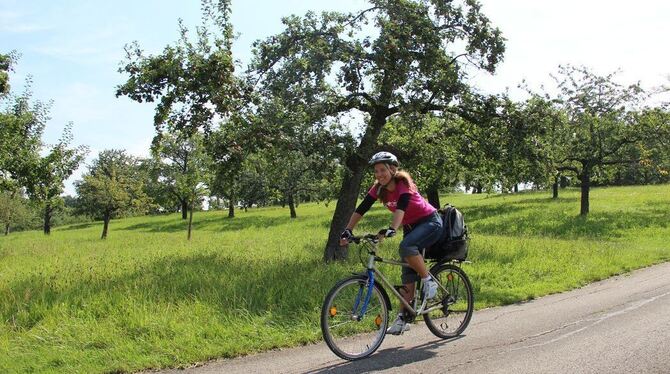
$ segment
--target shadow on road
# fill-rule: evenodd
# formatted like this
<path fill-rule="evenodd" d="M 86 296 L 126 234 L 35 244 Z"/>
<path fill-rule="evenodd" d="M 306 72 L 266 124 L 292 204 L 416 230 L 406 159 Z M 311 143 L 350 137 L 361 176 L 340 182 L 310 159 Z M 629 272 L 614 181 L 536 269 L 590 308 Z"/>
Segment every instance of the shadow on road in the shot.
<path fill-rule="evenodd" d="M 350 373 L 376 371 L 399 367 L 409 364 L 430 359 L 437 355 L 436 349 L 444 345 L 465 337 L 465 334 L 457 337 L 445 340 L 437 339 L 424 344 L 406 349 L 396 347 L 384 349 L 377 352 L 365 359 L 354 361 L 346 361 L 316 370 L 306 372 L 311 374 L 334 373 L 339 373 L 346 374 Z"/>

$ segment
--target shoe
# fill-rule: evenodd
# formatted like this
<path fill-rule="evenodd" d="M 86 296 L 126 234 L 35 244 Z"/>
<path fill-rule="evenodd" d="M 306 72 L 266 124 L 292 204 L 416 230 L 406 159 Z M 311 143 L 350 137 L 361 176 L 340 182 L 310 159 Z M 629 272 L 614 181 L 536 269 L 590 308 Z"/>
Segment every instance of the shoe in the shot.
<path fill-rule="evenodd" d="M 437 283 L 431 279 L 423 283 L 423 295 L 426 300 L 434 298 L 436 296 L 438 287 Z"/>
<path fill-rule="evenodd" d="M 410 325 L 403 320 L 402 316 L 398 316 L 396 320 L 393 323 L 387 330 L 386 334 L 396 335 L 400 335 L 406 331 L 410 330 Z"/>

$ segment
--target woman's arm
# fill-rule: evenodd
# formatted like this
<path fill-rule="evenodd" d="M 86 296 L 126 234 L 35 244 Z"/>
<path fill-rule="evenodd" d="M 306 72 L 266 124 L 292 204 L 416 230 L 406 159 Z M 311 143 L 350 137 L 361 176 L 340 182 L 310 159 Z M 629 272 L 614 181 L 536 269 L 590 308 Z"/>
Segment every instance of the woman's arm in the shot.
<path fill-rule="evenodd" d="M 350 218 L 350 219 L 346 227 L 340 238 L 339 244 L 340 246 L 344 246 L 348 245 L 349 241 L 349 239 L 353 234 L 352 232 L 361 218 L 363 216 L 355 211 Z"/>
<path fill-rule="evenodd" d="M 391 223 L 390 228 L 397 231 L 401 224 L 404 217 L 405 211 L 400 209 L 396 209 L 396 210 L 393 214 L 392 222 Z"/>
<path fill-rule="evenodd" d="M 388 232 L 388 230 L 384 230 L 380 231 L 380 235 L 384 231 L 384 236 L 389 237 L 395 235 L 395 233 L 401 225 L 408 205 L 409 205 L 410 195 L 409 193 L 404 193 L 400 195 L 398 200 L 396 210 L 394 211 L 392 220 L 389 229 L 393 230 L 392 232 Z"/>
<path fill-rule="evenodd" d="M 346 227 L 348 230 L 353 230 L 362 217 L 372 206 L 376 200 L 375 198 L 368 193 L 352 215 Z"/>
<path fill-rule="evenodd" d="M 410 197 L 411 197 L 409 193 L 404 193 L 399 196 L 396 209 L 393 216 L 392 222 L 390 227 L 396 231 L 400 226 L 404 217 L 405 211 L 406 211 L 410 201 Z"/>
<path fill-rule="evenodd" d="M 353 230 L 362 217 L 362 215 L 356 212 L 354 212 L 350 218 L 350 219 L 346 227 L 348 229 L 353 231 Z"/>

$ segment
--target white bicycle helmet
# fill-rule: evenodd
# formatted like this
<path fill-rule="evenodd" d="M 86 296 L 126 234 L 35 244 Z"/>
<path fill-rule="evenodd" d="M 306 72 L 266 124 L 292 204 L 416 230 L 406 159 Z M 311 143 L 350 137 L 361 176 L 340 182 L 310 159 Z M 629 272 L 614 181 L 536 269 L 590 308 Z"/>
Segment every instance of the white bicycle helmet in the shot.
<path fill-rule="evenodd" d="M 375 153 L 369 161 L 369 165 L 374 165 L 378 163 L 384 163 L 399 166 L 399 164 L 398 160 L 396 156 L 389 152 L 382 151 L 382 152 Z"/>

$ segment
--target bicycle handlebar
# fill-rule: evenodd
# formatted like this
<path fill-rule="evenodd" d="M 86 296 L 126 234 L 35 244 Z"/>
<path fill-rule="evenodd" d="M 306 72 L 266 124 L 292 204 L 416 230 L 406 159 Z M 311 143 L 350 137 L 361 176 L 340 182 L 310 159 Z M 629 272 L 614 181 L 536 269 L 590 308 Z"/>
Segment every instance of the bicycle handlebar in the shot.
<path fill-rule="evenodd" d="M 348 239 L 347 239 L 349 243 L 353 242 L 356 244 L 360 244 L 361 240 L 365 240 L 375 244 L 379 243 L 379 238 L 377 234 L 372 234 L 368 233 L 361 236 L 353 236 Z"/>

